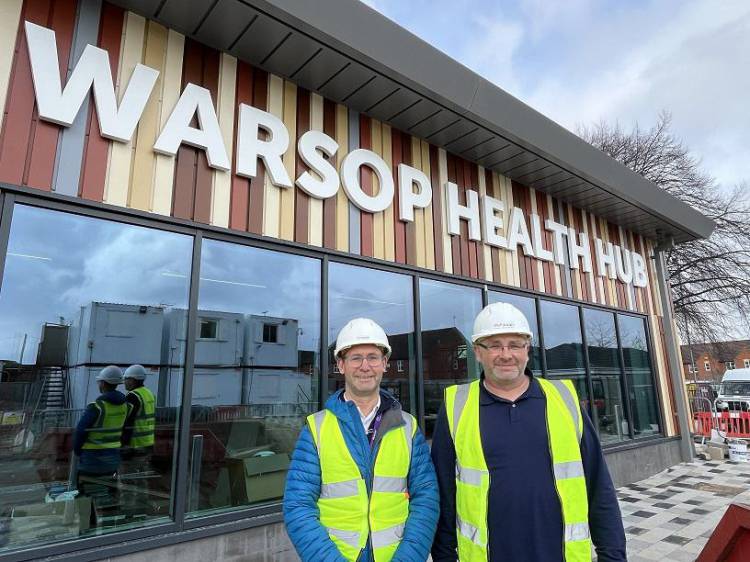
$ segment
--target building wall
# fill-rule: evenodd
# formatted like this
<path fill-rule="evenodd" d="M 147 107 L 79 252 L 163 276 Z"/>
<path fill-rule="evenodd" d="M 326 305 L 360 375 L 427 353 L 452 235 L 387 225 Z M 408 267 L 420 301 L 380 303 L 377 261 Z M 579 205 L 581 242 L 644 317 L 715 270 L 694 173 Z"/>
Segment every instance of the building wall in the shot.
<path fill-rule="evenodd" d="M 648 314 L 668 436 L 677 433 L 668 375 L 661 304 L 652 259 L 653 241 L 468 161 L 445 150 L 299 87 L 292 82 L 202 45 L 156 23 L 106 3 L 69 0 L 14 0 L 4 2 L 0 46 L 0 103 L 4 103 L 0 136 L 0 182 L 4 182 L 320 247 L 624 309 Z M 406 224 L 397 218 L 398 193 L 391 206 L 381 213 L 362 212 L 349 201 L 342 188 L 336 196 L 321 201 L 296 188 L 282 189 L 271 184 L 261 164 L 257 178 L 249 179 L 209 167 L 204 150 L 182 144 L 175 158 L 158 154 L 151 148 L 185 85 L 190 82 L 210 89 L 228 154 L 233 155 L 239 103 L 251 104 L 283 119 L 293 144 L 306 130 L 322 130 L 341 145 L 333 163 L 337 166 L 348 151 L 361 147 L 375 151 L 390 166 L 397 184 L 399 162 L 421 169 L 433 182 L 433 198 L 430 207 L 415 210 L 415 221 Z M 161 71 L 155 87 L 130 143 L 112 142 L 100 136 L 96 113 L 89 98 L 71 128 L 65 128 L 39 119 L 35 99 L 23 24 L 26 20 L 55 30 L 63 77 L 68 73 L 87 42 L 108 50 L 117 93 L 120 98 L 138 62 Z M 469 239 L 466 221 L 461 221 L 461 236 L 447 234 L 445 181 L 459 185 L 459 204 L 466 204 L 466 190 L 472 189 L 504 201 L 506 208 L 521 207 L 528 222 L 531 212 L 588 233 L 593 257 L 595 236 L 646 256 L 650 286 L 637 289 L 599 275 L 595 258 L 592 273 L 527 257 L 522 252 L 497 249 Z M 308 168 L 291 146 L 283 158 L 286 170 L 293 179 Z M 373 195 L 378 189 L 376 176 L 366 167 L 361 178 L 364 191 Z M 553 234 L 544 232 L 543 246 L 550 251 Z"/>

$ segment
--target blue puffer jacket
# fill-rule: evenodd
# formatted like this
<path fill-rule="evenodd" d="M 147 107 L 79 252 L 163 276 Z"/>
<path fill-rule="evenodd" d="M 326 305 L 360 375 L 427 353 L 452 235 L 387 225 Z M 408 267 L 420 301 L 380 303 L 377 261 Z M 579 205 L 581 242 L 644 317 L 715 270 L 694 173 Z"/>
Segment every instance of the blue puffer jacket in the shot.
<path fill-rule="evenodd" d="M 303 562 L 340 562 L 345 560 L 320 522 L 317 504 L 321 485 L 321 468 L 316 448 L 307 425 L 302 430 L 294 451 L 288 473 L 283 504 L 284 518 L 288 534 Z M 435 532 L 439 511 L 439 497 L 436 478 L 428 447 L 421 431 L 417 429 L 412 448 L 412 456 L 408 476 L 408 486 L 410 499 L 409 514 L 405 527 L 403 538 L 393 557 L 393 562 L 422 562 L 427 560 Z M 325 408 L 337 416 L 346 442 L 370 490 L 372 486 L 373 471 L 378 445 L 371 448 L 363 427 L 357 407 L 353 402 L 345 402 L 339 397 L 344 390 L 339 390 L 326 401 Z M 400 404 L 389 394 L 381 389 L 381 409 L 400 408 Z M 373 558 L 369 545 L 362 552 L 359 561 L 371 562 Z"/>

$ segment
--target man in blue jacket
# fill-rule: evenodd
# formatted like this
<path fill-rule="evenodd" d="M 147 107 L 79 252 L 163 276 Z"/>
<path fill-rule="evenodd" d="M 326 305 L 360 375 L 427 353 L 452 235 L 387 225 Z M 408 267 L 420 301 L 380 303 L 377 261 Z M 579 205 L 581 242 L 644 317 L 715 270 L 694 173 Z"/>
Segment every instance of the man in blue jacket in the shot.
<path fill-rule="evenodd" d="M 432 553 L 434 562 L 510 561 L 517 562 L 590 562 L 593 543 L 600 562 L 626 562 L 626 551 L 623 524 L 614 488 L 592 423 L 579 404 L 571 381 L 535 378 L 527 367 L 531 331 L 527 320 L 518 309 L 508 303 L 493 303 L 484 308 L 475 320 L 472 342 L 483 372 L 480 380 L 446 389 L 446 404 L 440 411 L 433 437 L 432 454 L 440 487 L 441 513 Z"/>
<path fill-rule="evenodd" d="M 391 349 L 383 329 L 370 319 L 358 318 L 349 322 L 338 335 L 335 352 L 338 368 L 344 375 L 345 387 L 327 400 L 324 410 L 309 416 L 297 443 L 289 469 L 283 506 L 286 527 L 290 538 L 303 562 L 328 562 L 351 561 L 378 562 L 399 561 L 420 562 L 427 559 L 436 528 L 439 506 L 436 479 L 428 448 L 413 416 L 403 411 L 394 397 L 379 388 Z"/>

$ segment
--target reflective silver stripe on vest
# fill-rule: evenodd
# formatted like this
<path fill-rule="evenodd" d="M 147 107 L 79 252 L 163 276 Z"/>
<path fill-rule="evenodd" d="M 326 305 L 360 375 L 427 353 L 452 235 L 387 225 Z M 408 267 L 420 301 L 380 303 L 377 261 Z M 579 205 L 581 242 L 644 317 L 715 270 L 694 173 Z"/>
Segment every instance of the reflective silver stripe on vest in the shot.
<path fill-rule="evenodd" d="M 375 475 L 373 481 L 373 492 L 392 492 L 403 493 L 407 492 L 407 479 L 399 477 L 391 477 L 379 476 Z"/>
<path fill-rule="evenodd" d="M 319 453 L 320 453 L 321 441 L 321 431 L 322 425 L 326 415 L 326 410 L 322 410 L 313 414 L 314 423 L 316 432 L 316 441 Z"/>
<path fill-rule="evenodd" d="M 328 527 L 327 530 L 329 534 L 337 538 L 348 545 L 354 548 L 360 548 L 360 533 L 357 531 L 350 531 L 332 528 Z"/>
<path fill-rule="evenodd" d="M 456 479 L 463 483 L 476 486 L 480 486 L 482 482 L 482 476 L 488 474 L 488 472 L 480 469 L 475 469 L 461 466 L 457 459 L 456 464 Z"/>
<path fill-rule="evenodd" d="M 553 384 L 560 394 L 573 419 L 573 420 L 579 444 L 581 440 L 580 419 L 579 409 L 574 398 L 569 389 L 562 381 L 556 380 L 547 380 L 552 384 Z"/>
<path fill-rule="evenodd" d="M 340 482 L 336 483 L 322 484 L 320 496 L 321 499 L 331 499 L 358 496 L 359 492 L 358 484 L 359 480 L 355 479 L 353 480 Z"/>
<path fill-rule="evenodd" d="M 412 446 L 414 430 L 414 421 L 413 417 L 409 414 L 403 411 L 401 412 L 402 418 L 405 424 L 405 428 L 404 428 L 407 446 L 407 450 L 409 453 L 410 458 L 411 456 Z"/>
<path fill-rule="evenodd" d="M 456 522 L 458 530 L 461 534 L 470 540 L 471 542 L 480 546 L 484 546 L 480 541 L 480 532 L 478 528 L 464 521 L 457 515 L 456 518 Z"/>
<path fill-rule="evenodd" d="M 565 524 L 565 536 L 564 538 L 565 542 L 588 540 L 590 536 L 588 523 L 584 522 L 584 523 Z"/>
<path fill-rule="evenodd" d="M 373 548 L 377 548 L 386 547 L 397 543 L 402 540 L 405 524 L 400 524 L 389 528 L 377 531 L 372 531 L 371 536 L 372 544 Z"/>
<path fill-rule="evenodd" d="M 554 466 L 554 475 L 556 480 L 569 479 L 571 478 L 584 477 L 584 469 L 581 461 L 572 461 L 568 462 L 556 463 Z"/>
<path fill-rule="evenodd" d="M 457 429 L 458 422 L 464 409 L 469 396 L 470 384 L 464 384 L 458 386 L 455 397 L 453 416 L 452 437 L 455 443 L 455 436 Z"/>

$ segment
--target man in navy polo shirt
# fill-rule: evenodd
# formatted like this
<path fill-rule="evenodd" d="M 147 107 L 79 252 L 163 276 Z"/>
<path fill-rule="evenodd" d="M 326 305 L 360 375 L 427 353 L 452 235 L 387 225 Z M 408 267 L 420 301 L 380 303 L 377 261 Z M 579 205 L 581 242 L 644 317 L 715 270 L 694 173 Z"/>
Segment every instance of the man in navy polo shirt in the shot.
<path fill-rule="evenodd" d="M 482 310 L 475 320 L 472 340 L 476 356 L 484 370 L 480 380 L 446 389 L 445 404 L 438 417 L 432 445 L 432 457 L 436 468 L 441 498 L 441 512 L 432 552 L 434 562 L 462 561 L 565 562 L 591 561 L 592 544 L 600 562 L 626 561 L 624 530 L 615 492 L 593 425 L 581 407 L 571 381 L 536 379 L 527 367 L 531 332 L 527 319 L 518 309 L 507 303 L 494 303 Z"/>

